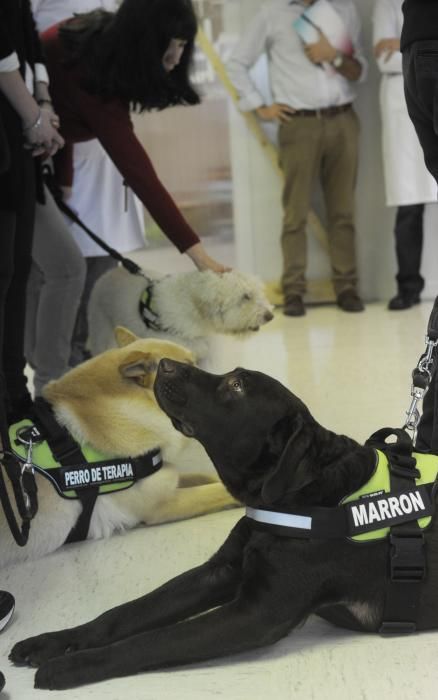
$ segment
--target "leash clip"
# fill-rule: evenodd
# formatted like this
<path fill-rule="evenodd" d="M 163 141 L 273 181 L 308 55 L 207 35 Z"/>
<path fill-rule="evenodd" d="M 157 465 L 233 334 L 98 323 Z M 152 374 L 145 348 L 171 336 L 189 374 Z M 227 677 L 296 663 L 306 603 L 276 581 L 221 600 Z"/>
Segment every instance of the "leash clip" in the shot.
<path fill-rule="evenodd" d="M 32 459 L 33 445 L 33 443 L 31 439 L 28 444 L 28 449 L 27 453 L 26 460 L 22 465 L 21 469 L 21 473 L 22 477 L 25 472 L 30 472 L 34 475 L 34 467 Z"/>
<path fill-rule="evenodd" d="M 32 460 L 33 442 L 30 438 L 27 444 L 28 446 L 26 460 L 21 466 L 20 485 L 23 495 L 25 507 L 28 514 L 31 512 L 31 501 L 28 489 L 26 483 L 29 479 L 29 475 L 34 476 L 35 471 L 34 466 Z"/>
<path fill-rule="evenodd" d="M 420 359 L 417 366 L 412 373 L 411 402 L 406 415 L 406 420 L 404 425 L 404 429 L 413 431 L 413 441 L 415 443 L 418 424 L 420 420 L 420 413 L 417 406 L 424 396 L 430 383 L 432 376 L 432 370 L 434 362 L 434 352 L 438 344 L 438 340 L 434 340 L 426 335 L 426 348 L 425 352 Z"/>

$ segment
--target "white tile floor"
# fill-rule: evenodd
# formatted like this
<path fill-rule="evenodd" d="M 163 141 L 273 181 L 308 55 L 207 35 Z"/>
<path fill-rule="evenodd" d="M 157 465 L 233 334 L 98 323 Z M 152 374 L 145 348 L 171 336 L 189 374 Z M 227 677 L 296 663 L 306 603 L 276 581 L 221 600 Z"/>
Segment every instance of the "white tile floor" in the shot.
<path fill-rule="evenodd" d="M 0 588 L 10 590 L 16 596 L 17 608 L 12 624 L 0 635 L 0 666 L 8 677 L 5 698 L 28 700 L 42 698 L 80 700 L 206 700 L 213 697 L 231 700 L 384 700 L 412 700 L 438 697 L 438 632 L 394 640 L 337 630 L 316 617 L 276 646 L 242 656 L 173 671 L 149 673 L 60 693 L 33 690 L 33 671 L 10 666 L 6 658 L 13 643 L 29 635 L 76 624 L 128 599 L 140 596 L 180 572 L 205 560 L 222 542 L 242 511 L 235 510 L 175 524 L 139 529 L 106 541 L 68 546 L 42 560 L 10 568 L 0 573 Z M 308 404 L 317 419 L 325 426 L 363 441 L 373 430 L 386 425 L 401 425 L 409 400 L 411 370 L 423 349 L 425 331 L 431 304 L 425 303 L 402 313 L 388 313 L 383 304 L 370 304 L 364 314 L 348 315 L 333 307 L 312 308 L 303 319 L 287 319 L 278 313 L 274 321 L 256 335 L 241 343 L 231 339 L 218 339 L 219 372 L 240 365 L 270 373 L 285 383 Z M 148 266 L 175 268 L 175 256 L 164 261 L 158 252 L 147 253 Z"/>

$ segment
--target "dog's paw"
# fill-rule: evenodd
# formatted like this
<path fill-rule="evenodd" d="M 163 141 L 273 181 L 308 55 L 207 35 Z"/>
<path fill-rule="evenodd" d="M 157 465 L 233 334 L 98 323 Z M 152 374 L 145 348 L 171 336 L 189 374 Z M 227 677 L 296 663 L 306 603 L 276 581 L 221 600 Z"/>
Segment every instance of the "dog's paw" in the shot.
<path fill-rule="evenodd" d="M 9 655 L 9 660 L 16 665 L 27 665 L 37 667 L 49 659 L 60 656 L 69 651 L 71 647 L 65 635 L 61 633 L 48 633 L 29 638 L 15 644 Z"/>
<path fill-rule="evenodd" d="M 59 666 L 59 659 L 55 658 L 44 662 L 36 672 L 34 680 L 34 689 L 60 690 L 66 689 L 70 686 L 64 684 L 65 682 Z"/>
<path fill-rule="evenodd" d="M 35 675 L 34 684 L 35 688 L 51 690 L 64 690 L 91 683 L 111 677 L 108 666 L 105 662 L 105 652 L 102 650 L 92 650 L 88 651 L 82 651 L 75 653 L 49 659 L 40 666 Z"/>
<path fill-rule="evenodd" d="M 36 671 L 34 681 L 34 689 L 41 689 L 54 690 L 53 680 L 52 665 L 50 661 L 45 663 Z"/>
<path fill-rule="evenodd" d="M 75 677 L 74 669 L 69 657 L 57 657 L 49 660 L 42 664 L 36 672 L 34 680 L 34 686 L 36 689 L 59 690 L 67 690 L 81 683 Z"/>

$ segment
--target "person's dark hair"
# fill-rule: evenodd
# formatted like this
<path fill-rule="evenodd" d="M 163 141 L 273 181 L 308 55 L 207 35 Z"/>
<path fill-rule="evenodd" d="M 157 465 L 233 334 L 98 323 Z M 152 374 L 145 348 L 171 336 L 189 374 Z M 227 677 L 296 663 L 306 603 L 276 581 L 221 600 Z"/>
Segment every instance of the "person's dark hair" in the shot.
<path fill-rule="evenodd" d="M 169 106 L 181 104 L 197 104 L 201 100 L 190 82 L 189 74 L 194 48 L 194 43 L 197 30 L 197 20 L 190 0 L 124 0 L 115 14 L 100 10 L 77 15 L 60 27 L 60 37 L 67 52 L 67 63 L 72 66 L 80 64 L 85 89 L 104 98 L 118 98 L 130 103 L 133 109 L 140 111 L 165 108 Z M 170 73 L 165 71 L 162 60 L 172 37 L 188 41 L 180 62 Z"/>

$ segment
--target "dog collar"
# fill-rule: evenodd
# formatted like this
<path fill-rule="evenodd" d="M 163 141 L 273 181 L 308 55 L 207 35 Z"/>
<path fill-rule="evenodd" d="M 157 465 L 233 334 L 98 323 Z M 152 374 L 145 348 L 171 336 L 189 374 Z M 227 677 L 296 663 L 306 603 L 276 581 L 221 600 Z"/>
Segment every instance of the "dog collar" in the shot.
<path fill-rule="evenodd" d="M 375 450 L 376 454 L 375 470 L 369 481 L 357 491 L 343 499 L 338 507 L 315 507 L 294 509 L 294 512 L 287 513 L 269 509 L 246 508 L 246 516 L 253 521 L 255 527 L 274 532 L 279 535 L 297 538 L 312 539 L 348 538 L 360 542 L 368 542 L 386 538 L 392 526 L 407 522 L 418 521 L 420 528 L 424 529 L 430 525 L 434 509 L 433 495 L 437 485 L 438 456 L 413 453 L 419 475 L 412 487 L 402 491 L 392 492 L 390 485 L 390 470 L 387 456 L 379 450 Z"/>
<path fill-rule="evenodd" d="M 141 294 L 139 302 L 139 309 L 140 315 L 147 328 L 156 331 L 165 331 L 167 330 L 160 322 L 158 314 L 152 309 L 155 282 L 150 280 L 148 284 Z"/>
<path fill-rule="evenodd" d="M 128 457 L 120 459 L 109 459 L 88 445 L 81 446 L 80 450 L 85 461 L 80 463 L 64 465 L 60 464 L 53 454 L 48 442 L 37 426 L 27 419 L 11 426 L 9 432 L 11 448 L 20 461 L 25 462 L 29 457 L 28 451 L 31 444 L 32 464 L 35 470 L 50 481 L 61 497 L 68 499 L 80 499 L 82 491 L 98 486 L 98 495 L 103 495 L 127 489 L 134 485 L 136 481 L 151 475 L 160 469 L 163 463 L 160 449 L 154 449 L 139 457 L 134 458 Z"/>

